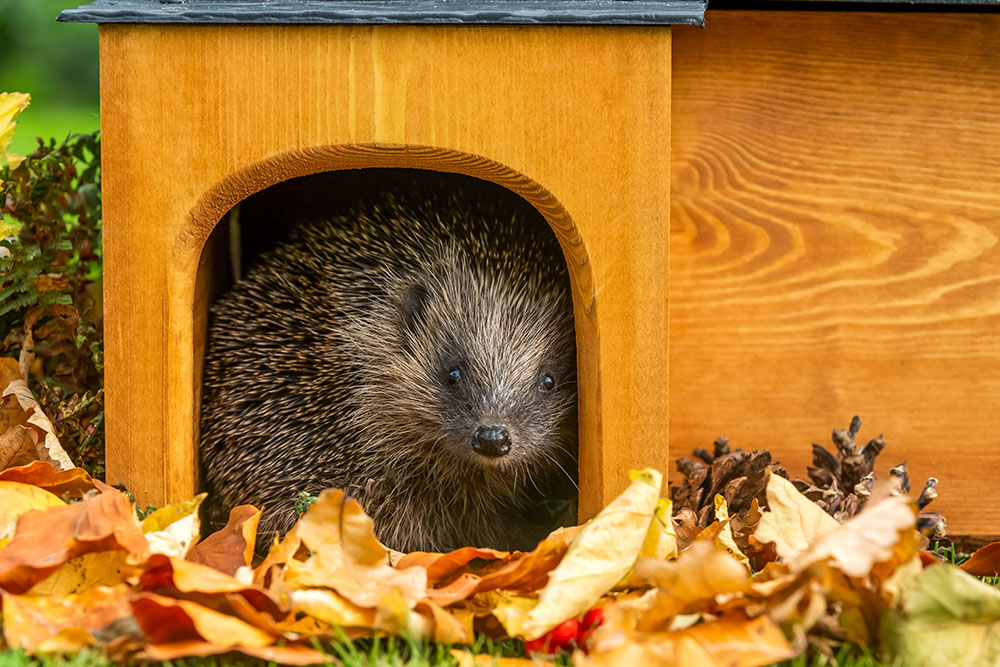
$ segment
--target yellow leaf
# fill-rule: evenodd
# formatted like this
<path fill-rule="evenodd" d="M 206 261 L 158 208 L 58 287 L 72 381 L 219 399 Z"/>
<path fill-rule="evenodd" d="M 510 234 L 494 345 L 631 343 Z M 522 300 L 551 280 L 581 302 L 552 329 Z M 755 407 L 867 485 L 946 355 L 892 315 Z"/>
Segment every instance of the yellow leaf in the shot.
<path fill-rule="evenodd" d="M 786 561 L 805 551 L 822 535 L 838 528 L 840 524 L 822 509 L 799 492 L 792 483 L 780 476 L 767 471 L 768 479 L 766 494 L 770 511 L 764 513 L 755 532 L 755 538 L 762 543 L 773 542 L 778 556 Z"/>
<path fill-rule="evenodd" d="M 657 505 L 645 539 L 640 550 L 640 557 L 671 559 L 677 557 L 677 536 L 672 517 L 672 501 L 666 498 L 660 498 Z"/>
<path fill-rule="evenodd" d="M 312 505 L 295 528 L 298 537 L 312 554 L 303 562 L 293 560 L 286 562 L 285 583 L 292 588 L 329 587 L 359 606 L 374 608 L 398 590 L 410 608 L 426 595 L 426 570 L 417 566 L 398 571 L 389 565 L 387 551 L 375 538 L 371 520 L 355 500 L 346 498 L 341 490 L 326 490 L 321 493 L 317 502 Z"/>
<path fill-rule="evenodd" d="M 198 509 L 208 494 L 202 493 L 189 500 L 158 509 L 141 521 L 141 528 L 150 546 L 150 552 L 178 558 L 183 558 L 200 536 L 200 525 Z"/>
<path fill-rule="evenodd" d="M 0 481 L 0 536 L 12 534 L 12 530 L 8 531 L 8 527 L 21 515 L 30 510 L 66 505 L 66 503 L 53 494 L 35 486 L 11 481 Z"/>
<path fill-rule="evenodd" d="M 307 589 L 291 591 L 292 612 L 303 613 L 321 621 L 331 626 L 371 628 L 374 626 L 376 613 L 373 608 L 360 607 L 333 591 L 326 589 Z"/>
<path fill-rule="evenodd" d="M 17 125 L 14 118 L 30 104 L 30 95 L 21 93 L 6 93 L 0 93 L 0 157 L 6 156 Z"/>
<path fill-rule="evenodd" d="M 730 519 L 727 504 L 723 496 L 717 494 L 714 499 L 715 511 L 716 519 L 722 523 L 723 527 L 719 534 L 715 539 L 716 546 L 727 552 L 750 570 L 750 564 L 748 559 L 739 548 L 735 541 L 730 524 Z"/>
<path fill-rule="evenodd" d="M 659 496 L 662 478 L 658 471 L 647 469 L 634 474 L 632 484 L 583 528 L 570 545 L 565 555 L 549 576 L 548 582 L 540 591 L 537 605 L 530 611 L 521 628 L 514 632 L 506 626 L 508 632 L 530 639 L 537 638 L 560 623 L 585 612 L 627 575 L 636 561 L 647 536 Z"/>
<path fill-rule="evenodd" d="M 52 574 L 38 582 L 27 591 L 25 595 L 32 596 L 62 596 L 83 592 L 98 586 L 113 586 L 121 582 L 121 571 L 126 562 L 127 554 L 123 551 L 104 551 L 87 553 L 70 559 L 62 565 Z"/>

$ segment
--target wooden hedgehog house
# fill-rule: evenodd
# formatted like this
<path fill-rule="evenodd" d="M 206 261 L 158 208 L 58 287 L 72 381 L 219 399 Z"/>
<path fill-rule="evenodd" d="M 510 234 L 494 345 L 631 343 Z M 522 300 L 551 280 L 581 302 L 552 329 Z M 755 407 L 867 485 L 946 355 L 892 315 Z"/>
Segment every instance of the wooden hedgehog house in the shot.
<path fill-rule="evenodd" d="M 591 516 L 627 483 L 627 469 L 645 466 L 668 470 L 668 456 L 683 455 L 725 433 L 738 448 L 769 448 L 794 474 L 805 472 L 812 442 L 829 443 L 829 430 L 861 415 L 864 436 L 886 435 L 881 471 L 907 458 L 913 478 L 941 477 L 939 509 L 954 534 L 996 533 L 993 479 L 1000 467 L 1000 106 L 1000 19 L 995 2 L 714 2 L 655 0 L 100 0 L 62 15 L 62 19 L 100 23 L 105 235 L 107 466 L 110 481 L 124 481 L 144 503 L 183 499 L 197 490 L 198 405 L 207 308 L 220 286 L 217 245 L 225 243 L 227 211 L 300 176 L 382 167 L 452 172 L 492 181 L 523 197 L 545 217 L 562 245 L 572 281 L 578 353 L 581 516 Z"/>
<path fill-rule="evenodd" d="M 100 22 L 105 234 L 107 465 L 109 479 L 124 481 L 142 502 L 164 503 L 196 492 L 199 381 L 208 301 L 213 292 L 210 235 L 232 207 L 266 188 L 308 174 L 377 167 L 412 168 L 464 174 L 500 184 L 527 200 L 546 218 L 561 243 L 571 276 L 578 341 L 581 511 L 590 516 L 626 484 L 628 468 L 668 465 L 665 432 L 652 447 L 647 430 L 667 415 L 667 293 L 669 182 L 670 22 L 702 20 L 701 2 L 646 0 L 623 2 L 491 0 L 288 1 L 102 1 L 63 14 L 64 19 Z"/>

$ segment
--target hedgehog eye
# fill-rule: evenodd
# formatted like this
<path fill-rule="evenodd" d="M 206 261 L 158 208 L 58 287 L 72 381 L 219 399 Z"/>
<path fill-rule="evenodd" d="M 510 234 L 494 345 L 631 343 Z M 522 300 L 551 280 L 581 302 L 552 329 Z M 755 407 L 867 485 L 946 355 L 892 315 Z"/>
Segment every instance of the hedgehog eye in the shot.
<path fill-rule="evenodd" d="M 539 382 L 539 390 L 545 393 L 551 392 L 555 388 L 556 384 L 555 379 L 551 375 L 546 373 L 541 378 Z"/>
<path fill-rule="evenodd" d="M 456 367 L 451 369 L 448 373 L 448 377 L 447 382 L 451 385 L 456 385 L 461 380 L 462 376 L 462 372 L 460 368 Z"/>

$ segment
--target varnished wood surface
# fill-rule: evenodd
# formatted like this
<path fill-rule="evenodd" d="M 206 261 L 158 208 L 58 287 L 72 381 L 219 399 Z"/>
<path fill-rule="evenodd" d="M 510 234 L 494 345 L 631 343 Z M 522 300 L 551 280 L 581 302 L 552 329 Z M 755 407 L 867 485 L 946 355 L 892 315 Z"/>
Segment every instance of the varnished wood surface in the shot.
<path fill-rule="evenodd" d="M 680 28 L 674 30 L 671 244 L 670 445 L 674 458 L 727 434 L 735 447 L 771 447 L 792 473 L 804 476 L 812 441 L 830 447 L 830 429 L 846 427 L 854 413 L 863 418 L 862 438 L 886 435 L 880 472 L 906 458 L 917 489 L 928 476 L 940 477 L 940 497 L 931 507 L 945 513 L 954 533 L 995 533 L 1000 467 L 1000 16 L 923 14 L 708 12 L 706 31 Z"/>
<path fill-rule="evenodd" d="M 101 26 L 106 296 L 108 475 L 111 482 L 125 481 L 143 503 L 183 499 L 194 491 L 197 377 L 204 306 L 211 267 L 205 265 L 197 280 L 202 247 L 212 227 L 232 204 L 285 178 L 325 170 L 366 166 L 420 167 L 459 171 L 504 183 L 536 205 L 561 238 L 573 278 L 580 390 L 582 515 L 591 515 L 626 485 L 628 468 L 666 465 L 665 431 L 650 445 L 649 424 L 664 425 L 667 410 L 667 290 L 669 183 L 670 32 L 667 28 L 259 26 L 114 26 Z"/>

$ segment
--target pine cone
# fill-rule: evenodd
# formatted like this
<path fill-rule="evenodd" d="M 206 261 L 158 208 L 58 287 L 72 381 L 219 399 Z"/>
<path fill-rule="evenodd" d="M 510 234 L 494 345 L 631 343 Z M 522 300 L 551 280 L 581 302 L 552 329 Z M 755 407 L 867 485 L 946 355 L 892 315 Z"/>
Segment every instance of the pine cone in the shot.
<path fill-rule="evenodd" d="M 677 461 L 677 467 L 685 477 L 683 484 L 671 487 L 670 491 L 675 513 L 684 516 L 691 512 L 697 525 L 705 529 L 714 519 L 714 498 L 718 494 L 725 498 L 731 517 L 742 516 L 751 508 L 752 501 L 756 498 L 762 507 L 766 507 L 765 491 L 767 480 L 764 470 L 768 470 L 787 478 L 787 472 L 778 463 L 772 463 L 771 454 L 766 450 L 745 451 L 741 449 L 730 450 L 728 438 L 720 437 L 714 441 L 714 455 L 701 447 L 693 451 L 694 459 L 683 457 Z"/>
<path fill-rule="evenodd" d="M 685 479 L 683 483 L 670 489 L 678 535 L 682 542 L 690 540 L 714 520 L 714 497 L 719 493 L 726 499 L 730 515 L 734 520 L 746 518 L 755 497 L 762 509 L 767 507 L 765 490 L 767 481 L 765 468 L 787 479 L 789 474 L 779 464 L 771 462 L 771 453 L 766 450 L 744 451 L 740 449 L 730 451 L 728 438 L 720 437 L 715 442 L 714 455 L 701 448 L 693 450 L 694 459 L 683 457 L 676 462 Z M 797 479 L 792 482 L 800 492 L 841 522 L 855 516 L 870 498 L 875 481 L 874 463 L 886 444 L 882 436 L 872 439 L 859 450 L 856 445 L 856 437 L 861 425 L 860 417 L 855 416 L 847 430 L 835 429 L 831 435 L 837 451 L 836 456 L 820 445 L 813 444 L 813 465 L 806 470 L 810 481 Z M 919 531 L 932 539 L 942 539 L 946 531 L 946 521 L 942 515 L 924 509 L 937 495 L 935 478 L 929 478 L 917 502 L 920 512 L 917 525 Z M 905 461 L 890 471 L 896 490 L 908 493 L 911 486 Z"/>

